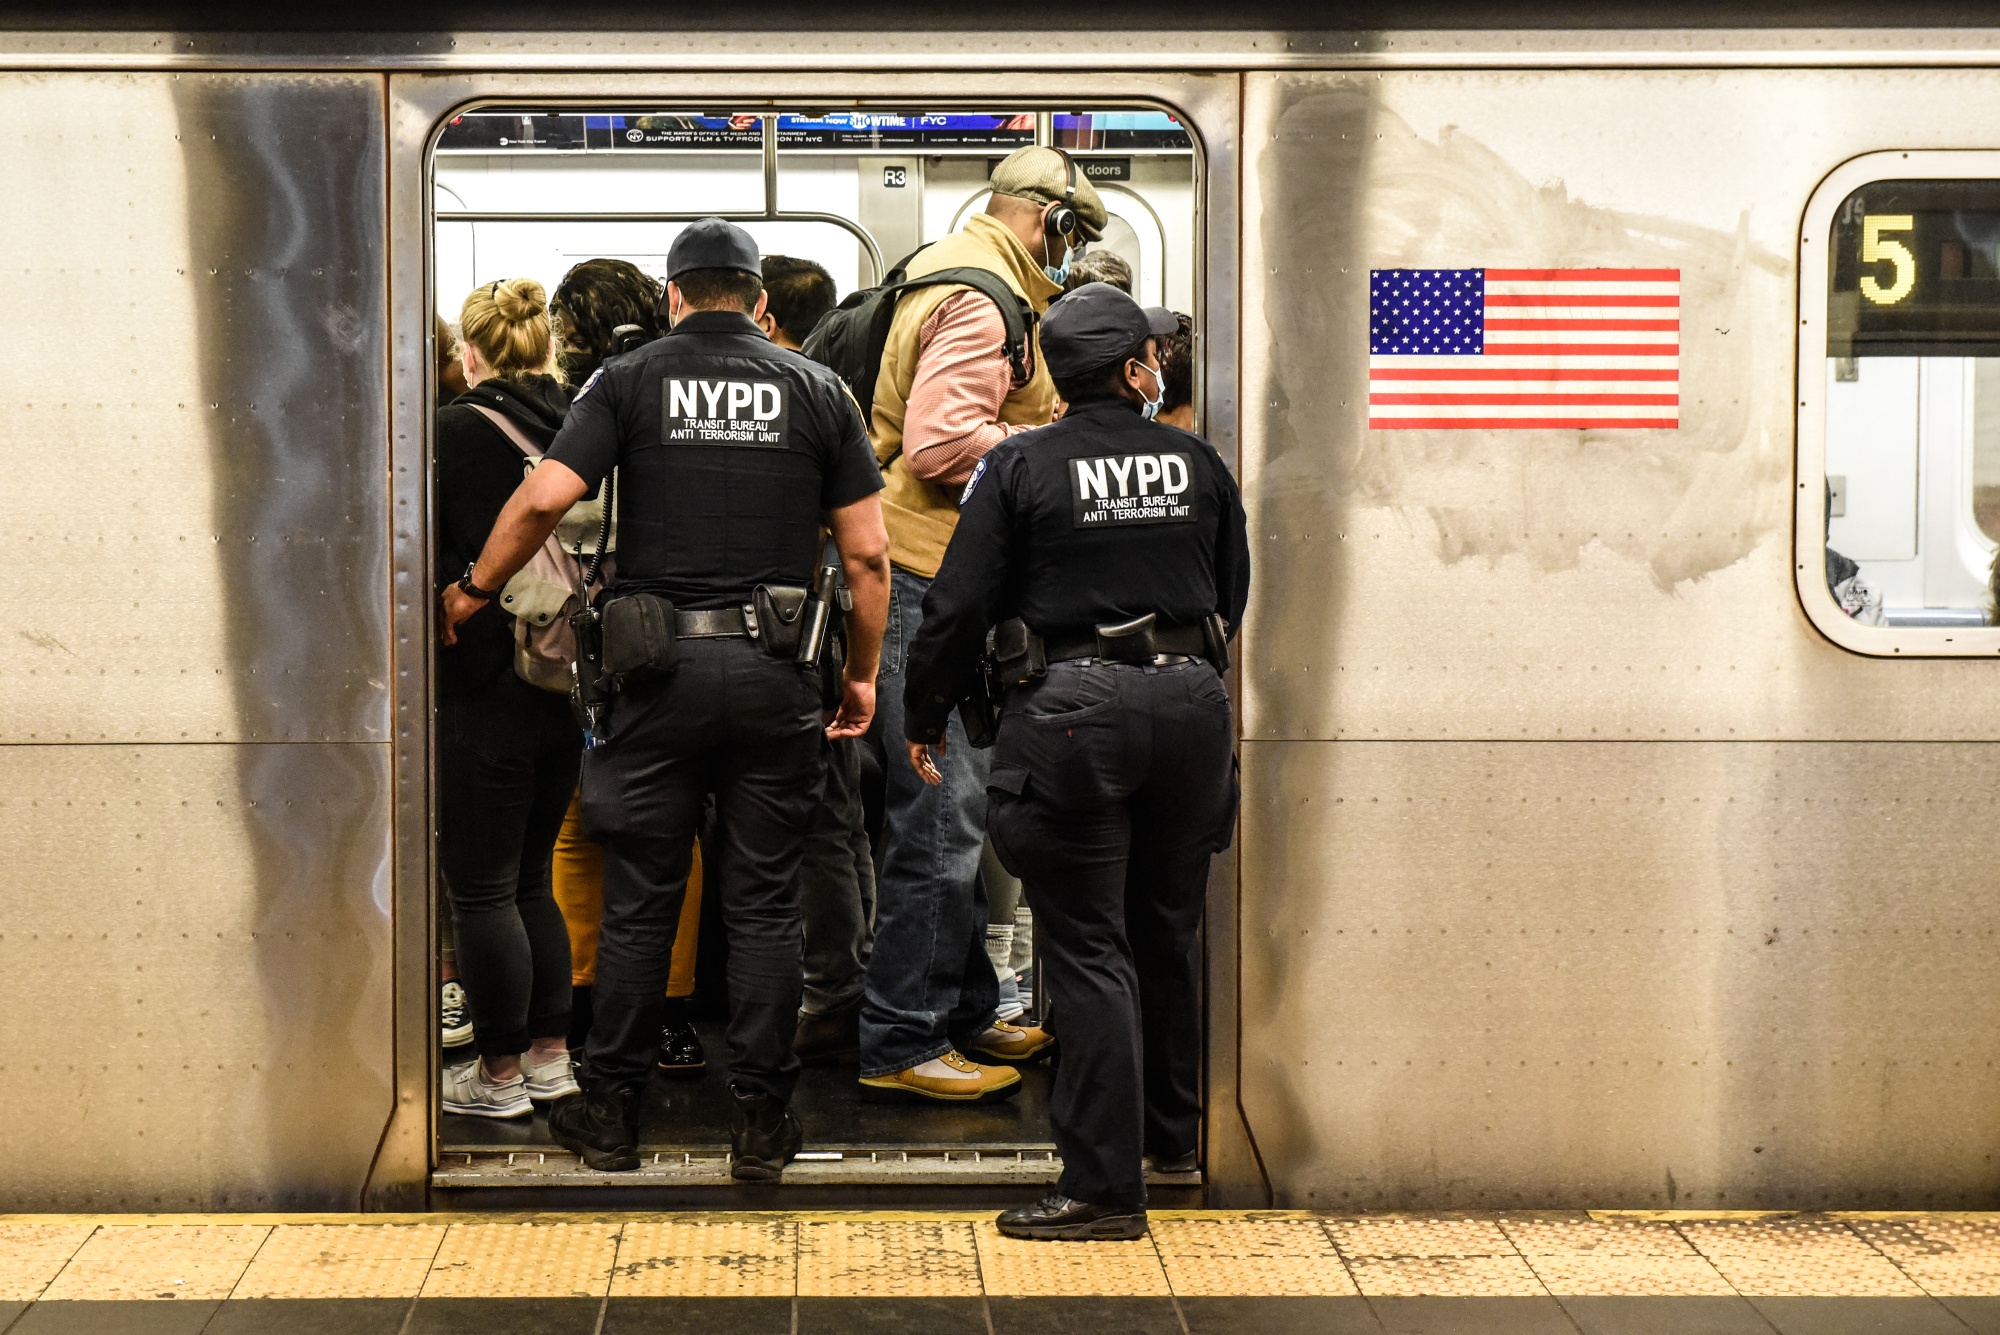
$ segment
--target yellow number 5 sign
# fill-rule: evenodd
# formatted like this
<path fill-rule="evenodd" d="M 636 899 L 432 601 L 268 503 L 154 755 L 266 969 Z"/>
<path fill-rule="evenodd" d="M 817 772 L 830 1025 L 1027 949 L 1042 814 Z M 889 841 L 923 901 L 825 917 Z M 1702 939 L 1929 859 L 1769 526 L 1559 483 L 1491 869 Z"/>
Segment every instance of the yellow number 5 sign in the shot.
<path fill-rule="evenodd" d="M 1899 302 L 1912 291 L 1916 278 L 1916 264 L 1912 252 L 1902 242 L 1883 238 L 1883 232 L 1910 231 L 1914 224 L 1912 215 L 1872 215 L 1864 217 L 1861 259 L 1864 264 L 1887 262 L 1893 271 L 1893 281 L 1885 288 L 1873 274 L 1860 276 L 1859 287 L 1863 295 L 1876 304 L 1889 305 Z"/>

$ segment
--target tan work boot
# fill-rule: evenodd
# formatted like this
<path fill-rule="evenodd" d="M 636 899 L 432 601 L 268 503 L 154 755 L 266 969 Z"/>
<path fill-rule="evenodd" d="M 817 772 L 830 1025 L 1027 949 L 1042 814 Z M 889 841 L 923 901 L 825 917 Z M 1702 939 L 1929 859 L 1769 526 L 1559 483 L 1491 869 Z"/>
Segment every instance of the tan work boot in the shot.
<path fill-rule="evenodd" d="M 1004 1067 L 987 1067 L 971 1062 L 954 1050 L 904 1071 L 860 1079 L 863 1100 L 873 1102 L 980 1102 L 1009 1097 L 1017 1091 L 1022 1081 L 1018 1072 Z"/>
<path fill-rule="evenodd" d="M 1054 1045 L 1055 1038 L 1039 1027 L 1024 1027 L 997 1020 L 971 1046 L 972 1052 L 981 1059 L 1006 1064 L 1022 1064 L 1036 1059 Z"/>

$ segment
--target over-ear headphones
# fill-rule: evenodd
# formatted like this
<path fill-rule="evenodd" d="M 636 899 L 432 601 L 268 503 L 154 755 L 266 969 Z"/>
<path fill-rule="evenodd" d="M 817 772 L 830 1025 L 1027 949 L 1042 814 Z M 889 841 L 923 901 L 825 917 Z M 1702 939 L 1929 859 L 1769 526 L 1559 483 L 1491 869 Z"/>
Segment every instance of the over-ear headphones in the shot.
<path fill-rule="evenodd" d="M 1058 203 L 1053 203 L 1044 211 L 1044 226 L 1046 231 L 1061 235 L 1067 240 L 1075 235 L 1080 225 L 1073 205 L 1077 180 L 1077 168 L 1069 153 L 1062 148 L 1052 148 L 1061 158 L 1065 166 L 1066 180 L 1063 200 Z"/>

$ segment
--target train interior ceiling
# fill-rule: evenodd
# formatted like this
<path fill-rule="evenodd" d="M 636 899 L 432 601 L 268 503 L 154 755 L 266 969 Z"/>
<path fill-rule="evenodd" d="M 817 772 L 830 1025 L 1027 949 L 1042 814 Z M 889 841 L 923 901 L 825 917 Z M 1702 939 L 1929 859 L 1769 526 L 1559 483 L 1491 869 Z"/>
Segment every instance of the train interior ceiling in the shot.
<path fill-rule="evenodd" d="M 1198 161 L 1190 135 L 1163 109 L 813 109 L 745 113 L 725 108 L 622 109 L 506 106 L 456 114 L 440 131 L 432 161 L 435 221 L 432 273 L 436 311 L 454 322 L 466 292 L 499 279 L 530 276 L 553 292 L 572 265 L 597 256 L 628 260 L 659 280 L 672 239 L 692 219 L 719 213 L 746 227 L 765 253 L 812 259 L 827 268 L 842 298 L 984 207 L 991 165 L 1016 148 L 1041 142 L 1064 149 L 1099 192 L 1110 218 L 1097 251 L 1111 250 L 1128 262 L 1137 299 L 1192 314 L 1195 303 Z M 808 1133 L 807 1152 L 785 1181 L 827 1185 L 887 1183 L 975 1186 L 1053 1180 L 1055 1165 L 1046 1112 L 1051 1073 L 1046 1065 L 1025 1070 L 1022 1093 L 1008 1101 L 961 1107 L 862 1103 L 854 1058 L 805 1071 L 794 1103 Z M 720 1185 L 728 1181 L 722 934 L 717 913 L 703 911 L 690 1012 L 705 1049 L 706 1071 L 652 1082 L 641 1127 L 647 1171 L 585 1178 L 549 1168 L 538 1152 L 554 1149 L 542 1109 L 528 1122 L 441 1115 L 435 1185 L 441 1188 L 598 1183 Z M 472 1058 L 468 1047 L 444 1049 L 446 1064 Z"/>

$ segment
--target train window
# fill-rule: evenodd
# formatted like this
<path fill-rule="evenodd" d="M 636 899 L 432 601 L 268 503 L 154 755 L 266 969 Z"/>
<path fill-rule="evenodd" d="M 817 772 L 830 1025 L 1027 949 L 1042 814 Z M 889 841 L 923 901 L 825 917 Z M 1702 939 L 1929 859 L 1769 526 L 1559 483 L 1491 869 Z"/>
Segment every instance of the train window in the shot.
<path fill-rule="evenodd" d="M 1847 648 L 1882 655 L 1993 653 L 2000 650 L 1991 586 L 2000 539 L 2000 154 L 1886 153 L 1852 161 L 1828 178 L 1811 205 L 1802 237 L 1799 492 L 1796 567 L 1801 600 L 1818 627 Z"/>

